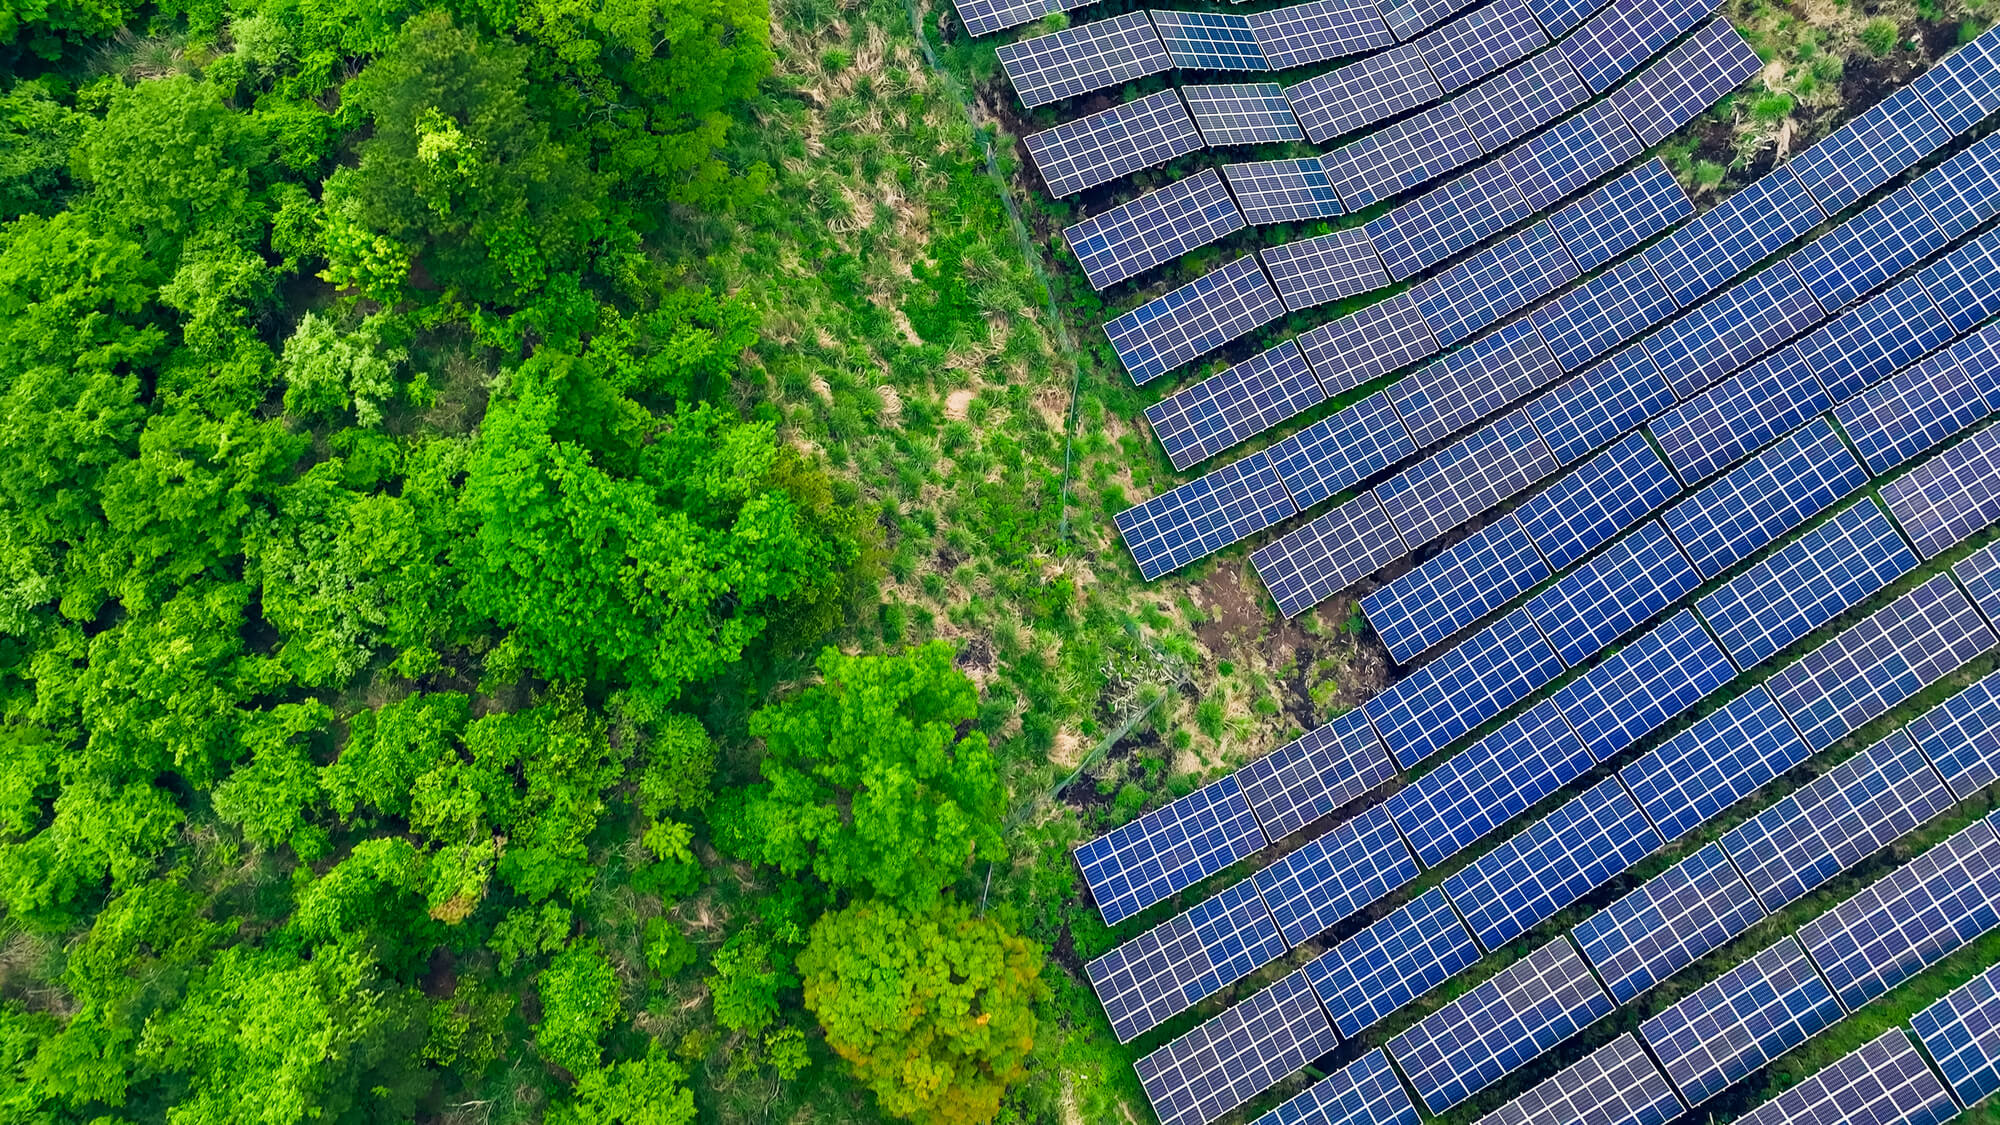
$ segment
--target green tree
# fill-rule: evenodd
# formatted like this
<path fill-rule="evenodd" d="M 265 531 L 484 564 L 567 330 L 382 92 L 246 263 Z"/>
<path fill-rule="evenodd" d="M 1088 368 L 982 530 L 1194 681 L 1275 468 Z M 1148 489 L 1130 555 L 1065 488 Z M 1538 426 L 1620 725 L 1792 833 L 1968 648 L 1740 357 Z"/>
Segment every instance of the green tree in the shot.
<path fill-rule="evenodd" d="M 616 973 L 607 958 L 594 942 L 578 940 L 556 957 L 538 979 L 542 1016 L 536 1030 L 536 1045 L 544 1058 L 578 1076 L 594 1071 L 599 1063 L 601 1037 L 620 1013 Z"/>
<path fill-rule="evenodd" d="M 913 913 L 883 902 L 870 901 L 819 918 L 799 959 L 806 1006 L 817 1016 L 830 1045 L 877 1096 L 885 1112 L 928 1125 L 977 1125 L 995 1118 L 1007 1086 L 1025 1074 L 1025 1061 L 1033 1048 L 1036 1025 L 1033 1005 L 1043 994 L 1041 950 L 991 919 L 975 918 L 965 906 L 947 901 Z"/>
<path fill-rule="evenodd" d="M 615 1063 L 580 1075 L 572 1098 L 551 1107 L 546 1118 L 547 1125 L 688 1125 L 697 1117 L 692 1094 L 686 1087 L 687 1070 L 654 1044 L 643 1058 Z"/>

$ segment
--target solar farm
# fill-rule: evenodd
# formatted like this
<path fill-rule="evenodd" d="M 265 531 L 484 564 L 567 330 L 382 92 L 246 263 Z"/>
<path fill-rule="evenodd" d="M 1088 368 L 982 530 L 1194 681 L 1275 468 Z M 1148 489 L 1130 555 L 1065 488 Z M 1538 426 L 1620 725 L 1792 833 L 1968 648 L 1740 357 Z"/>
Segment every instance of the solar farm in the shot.
<path fill-rule="evenodd" d="M 1834 1027 L 1980 949 L 2000 950 L 2000 669 L 2000 28 L 1981 34 L 1720 198 L 1687 183 L 1663 148 L 1763 70 L 1766 62 L 1715 4 L 1683 0 L 1323 0 L 1265 9 L 1051 14 L 1073 5 L 956 0 L 967 31 L 994 37 L 1005 81 L 1035 122 L 1019 149 L 1064 222 L 1052 243 L 1103 308 L 1100 346 L 1144 405 L 1134 427 L 1174 475 L 1115 515 L 1116 534 L 1142 582 L 1235 569 L 1281 622 L 1339 606 L 1386 654 L 1386 685 L 1073 848 L 1081 885 L 1106 934 L 1082 970 L 1145 1098 L 1162 1125 L 1358 1125 L 1363 1122 L 1946 1122 L 2000 1089 L 2000 964 L 1984 965 L 1837 1058 L 1805 1055 Z M 1803 1056 L 1817 1065 L 1774 1081 L 1773 1064 Z"/>

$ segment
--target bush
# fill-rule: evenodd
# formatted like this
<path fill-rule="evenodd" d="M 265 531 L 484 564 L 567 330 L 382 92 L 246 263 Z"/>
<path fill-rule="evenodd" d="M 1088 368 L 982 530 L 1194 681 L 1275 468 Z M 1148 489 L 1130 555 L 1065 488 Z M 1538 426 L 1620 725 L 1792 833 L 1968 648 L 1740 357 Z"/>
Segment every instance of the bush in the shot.
<path fill-rule="evenodd" d="M 1886 18 L 1876 18 L 1868 22 L 1859 34 L 1860 41 L 1870 52 L 1878 56 L 1887 54 L 1894 49 L 1898 38 L 1898 28 L 1894 22 Z"/>

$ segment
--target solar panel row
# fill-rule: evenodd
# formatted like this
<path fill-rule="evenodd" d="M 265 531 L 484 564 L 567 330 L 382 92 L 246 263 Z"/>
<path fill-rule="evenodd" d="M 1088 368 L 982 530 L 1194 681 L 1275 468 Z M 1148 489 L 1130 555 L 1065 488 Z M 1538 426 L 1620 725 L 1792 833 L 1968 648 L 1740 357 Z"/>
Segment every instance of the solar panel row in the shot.
<path fill-rule="evenodd" d="M 1064 29 L 1053 33 L 997 47 L 998 57 L 1023 104 L 1031 108 L 1165 71 L 1175 64 L 1144 10 L 1140 10 Z"/>
<path fill-rule="evenodd" d="M 980 36 L 1036 20 L 1052 12 L 1086 6 L 1092 0 L 955 0 L 955 8 L 970 35 Z"/>
<path fill-rule="evenodd" d="M 1675 840 L 1808 757 L 1810 753 L 1768 691 L 1758 686 L 1680 732 L 1624 768 L 1620 774 L 1663 835 Z"/>
<path fill-rule="evenodd" d="M 1202 147 L 1205 139 L 1177 93 L 1169 89 L 1028 136 L 1024 142 L 1051 195 L 1060 198 L 1166 162 Z"/>
<path fill-rule="evenodd" d="M 1472 516 L 1517 493 L 1555 471 L 1557 465 L 1524 413 L 1517 411 L 1487 425 L 1379 485 L 1373 492 L 1406 546 L 1415 547 L 1431 541 Z"/>
<path fill-rule="evenodd" d="M 1524 610 L 1516 610 L 1406 675 L 1362 706 L 1401 765 L 1410 768 L 1556 677 L 1563 666 Z"/>
<path fill-rule="evenodd" d="M 1248 225 L 1215 169 L 1205 169 L 1192 176 L 1073 225 L 1064 231 L 1064 239 L 1076 256 L 1093 288 L 1099 291 Z"/>
<path fill-rule="evenodd" d="M 1688 1103 L 1698 1105 L 1843 1017 L 1841 1006 L 1794 938 L 1788 935 L 1640 1024 L 1639 1034 Z"/>
<path fill-rule="evenodd" d="M 1266 846 L 1267 841 L 1243 795 L 1239 778 L 1230 774 L 1110 832 L 1079 845 L 1074 854 L 1107 925 L 1114 925 Z"/>
<path fill-rule="evenodd" d="M 1993 411 L 1982 389 L 1966 374 L 1950 351 L 1938 352 L 1837 407 L 1833 414 L 1873 474 L 1882 475 L 1949 437 L 1966 430 Z"/>
<path fill-rule="evenodd" d="M 1548 577 L 1550 571 L 1518 519 L 1512 513 L 1465 538 L 1361 599 L 1362 610 L 1393 658 L 1402 664 Z"/>
<path fill-rule="evenodd" d="M 1571 932 L 1617 1003 L 1625 1003 L 1744 932 L 1765 914 L 1720 847 L 1713 841 L 1579 924 Z"/>
<path fill-rule="evenodd" d="M 1205 1125 L 1337 1046 L 1337 1037 L 1302 971 L 1293 973 L 1135 1062 L 1141 1085 L 1163 1125 Z"/>
<path fill-rule="evenodd" d="M 1941 703 L 1912 722 L 1906 729 L 1960 799 L 1968 799 L 2000 778 L 2000 673 L 1992 673 Z"/>
<path fill-rule="evenodd" d="M 1954 573 L 1990 623 L 2000 627 L 2000 546 L 1990 545 L 1969 556 L 1954 567 Z"/>
<path fill-rule="evenodd" d="M 1258 452 L 1118 513 L 1113 520 L 1142 574 L 1147 579 L 1156 578 L 1296 514 L 1297 508 L 1273 465 L 1269 450 Z"/>
<path fill-rule="evenodd" d="M 1664 463 L 1643 436 L 1635 433 L 1625 437 L 1521 504 L 1515 514 L 1552 570 L 1562 570 L 1625 530 L 1679 491 Z"/>
<path fill-rule="evenodd" d="M 1261 1117 L 1254 1125 L 1419 1125 L 1417 1111 L 1382 1051 L 1376 1048 Z"/>
<path fill-rule="evenodd" d="M 1253 254 L 1247 254 L 1106 323 L 1104 329 L 1118 357 L 1135 383 L 1141 385 L 1195 358 L 1284 315 L 1285 304 Z"/>
<path fill-rule="evenodd" d="M 1263 144 L 1303 140 L 1304 135 L 1279 85 L 1275 83 L 1239 83 L 1185 86 L 1180 91 L 1204 144 L 1212 148 L 1244 144 Z"/>
<path fill-rule="evenodd" d="M 1893 517 L 1926 559 L 1934 557 L 2000 517 L 2000 427 L 1989 426 L 1881 487 L 1881 496 Z"/>
<path fill-rule="evenodd" d="M 1867 480 L 1866 471 L 1823 419 L 1816 419 L 1742 465 L 1666 510 L 1661 518 L 1705 578 L 1713 578 L 1860 487 Z"/>
<path fill-rule="evenodd" d="M 1664 1125 L 1680 1116 L 1684 1109 L 1676 1093 L 1633 1036 L 1627 1032 L 1493 1112 L 1480 1118 L 1478 1125 L 1543 1125 L 1547 1123 L 1601 1122 L 1622 1125 Z"/>
<path fill-rule="evenodd" d="M 1276 841 L 1368 793 L 1393 775 L 1394 769 L 1376 733 L 1360 711 L 1349 711 L 1319 726 L 1242 768 L 1236 774 L 1244 797 L 1270 840 Z"/>
<path fill-rule="evenodd" d="M 1385 805 L 1422 864 L 1432 868 L 1588 770 L 1593 763 L 1589 752 L 1572 731 L 1553 700 L 1543 700 L 1391 795 Z"/>
<path fill-rule="evenodd" d="M 1971 1106 L 2000 1088 L 2000 965 L 1994 966 L 1915 1015 L 1911 1025 L 1963 1105 Z"/>
<path fill-rule="evenodd" d="M 1700 578 L 1658 521 L 1649 521 L 1584 565 L 1566 575 L 1530 600 L 1525 607 L 1567 665 L 1575 668 L 1620 637 L 1661 612 L 1699 585 Z"/>
<path fill-rule="evenodd" d="M 1740 1119 L 1743 1125 L 1806 1125 L 1813 1122 L 1841 1121 L 1844 1125 L 1939 1125 L 1957 1115 L 1958 1107 L 1900 1028 L 1892 1029 Z"/>
<path fill-rule="evenodd" d="M 1287 946 L 1251 883 L 1245 880 L 1125 942 L 1085 965 L 1087 976 L 1120 1042 L 1128 1042 L 1283 954 Z"/>
<path fill-rule="evenodd" d="M 1419 871 L 1384 809 L 1378 805 L 1338 825 L 1333 831 L 1310 842 L 1253 876 L 1254 883 L 1288 943 L 1296 947 L 1310 940 L 1393 889 L 1415 878 Z"/>
<path fill-rule="evenodd" d="M 1553 700 L 1597 762 L 1605 761 L 1734 677 L 1735 669 L 1689 610 L 1682 610 L 1615 652 L 1556 693 Z"/>

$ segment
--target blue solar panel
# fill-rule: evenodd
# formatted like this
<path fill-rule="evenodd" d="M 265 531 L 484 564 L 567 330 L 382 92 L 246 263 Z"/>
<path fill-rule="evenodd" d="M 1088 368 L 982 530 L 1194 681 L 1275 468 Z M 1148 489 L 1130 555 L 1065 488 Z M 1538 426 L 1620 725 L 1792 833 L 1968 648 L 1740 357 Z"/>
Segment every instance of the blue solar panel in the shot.
<path fill-rule="evenodd" d="M 1736 670 L 1689 611 L 1684 610 L 1641 635 L 1556 693 L 1554 701 L 1598 762 L 1609 758 L 1731 680 Z"/>
<path fill-rule="evenodd" d="M 1066 10 L 1083 7 L 1090 0 L 955 0 L 955 6 L 969 33 L 975 37 L 1040 19 L 1056 10 Z"/>
<path fill-rule="evenodd" d="M 1136 385 L 1141 385 L 1284 315 L 1285 306 L 1258 264 L 1256 254 L 1247 254 L 1105 323 L 1106 336 Z"/>
<path fill-rule="evenodd" d="M 1417 1110 L 1380 1049 L 1372 1050 L 1256 1120 L 1255 1125 L 1419 1125 Z"/>
<path fill-rule="evenodd" d="M 1949 340 L 1955 332 L 1926 292 L 1920 280 L 1912 276 L 1808 335 L 1796 345 L 1834 402 L 1840 403 Z"/>
<path fill-rule="evenodd" d="M 2000 212 L 2000 136 L 1989 135 L 1917 179 L 1911 187 L 1922 200 L 1927 213 L 1948 239 L 1955 239 L 1968 233 Z"/>
<path fill-rule="evenodd" d="M 1800 237 L 1826 217 L 1788 168 L 1778 167 L 1647 250 L 1643 255 L 1668 291 L 1682 307 L 1689 306 L 1759 260 Z"/>
<path fill-rule="evenodd" d="M 1711 842 L 1611 905 L 1585 919 L 1571 932 L 1617 1003 L 1625 1003 L 1739 935 L 1764 917 L 1764 912 L 1718 845 Z"/>
<path fill-rule="evenodd" d="M 1705 578 L 1713 578 L 1866 483 L 1866 472 L 1823 419 L 1818 419 L 1733 471 L 1668 509 L 1661 518 Z"/>
<path fill-rule="evenodd" d="M 1347 209 L 1356 211 L 1409 190 L 1477 159 L 1482 153 L 1451 102 L 1447 102 L 1421 112 L 1322 155 L 1321 161 Z"/>
<path fill-rule="evenodd" d="M 1104 89 L 1167 70 L 1173 63 L 1144 11 L 1135 11 L 997 47 L 997 56 L 1025 107 L 1033 108 L 1099 89 Z"/>
<path fill-rule="evenodd" d="M 1271 82 L 1186 85 L 1178 91 L 1207 147 L 1303 141 L 1304 135 L 1280 86 Z"/>
<path fill-rule="evenodd" d="M 1918 1036 L 1961 1102 L 1969 1107 L 2000 1089 L 2000 965 L 1995 965 L 1917 1014 L 1911 1022 Z"/>
<path fill-rule="evenodd" d="M 1186 469 L 1324 401 L 1326 395 L 1295 343 L 1288 340 L 1216 375 L 1171 394 L 1144 410 L 1148 424 L 1176 469 Z"/>
<path fill-rule="evenodd" d="M 1633 79 L 1613 90 L 1606 102 L 1618 110 L 1645 146 L 1657 145 L 1762 68 L 1760 57 L 1723 17 L 1710 20 Z"/>
<path fill-rule="evenodd" d="M 1526 607 L 1568 666 L 1577 666 L 1627 632 L 1666 609 L 1700 583 L 1699 576 L 1658 522 L 1649 521 L 1587 564 L 1565 576 L 1529 601 Z"/>
<path fill-rule="evenodd" d="M 1936 575 L 1777 673 L 1768 682 L 1773 694 L 1795 722 L 1808 744 L 1819 750 L 1827 747 L 1995 645 L 1995 635 L 1947 574 Z"/>
<path fill-rule="evenodd" d="M 1477 253 L 1411 289 L 1440 344 L 1449 347 L 1577 279 L 1579 272 L 1549 224 L 1543 221 Z"/>
<path fill-rule="evenodd" d="M 1620 774 L 1665 837 L 1676 840 L 1811 755 L 1767 690 L 1758 686 L 1663 742 L 1622 770 Z"/>
<path fill-rule="evenodd" d="M 1342 1035 L 1350 1039 L 1479 959 L 1479 949 L 1440 889 L 1434 887 L 1316 958 L 1304 969 Z"/>
<path fill-rule="evenodd" d="M 1269 839 L 1276 841 L 1366 794 L 1393 775 L 1394 767 L 1365 715 L 1353 709 L 1317 727 L 1236 772 L 1243 794 Z"/>
<path fill-rule="evenodd" d="M 1571 731 L 1553 701 L 1544 700 L 1393 794 L 1385 805 L 1424 866 L 1433 867 L 1586 771 L 1592 763 L 1590 754 Z"/>
<path fill-rule="evenodd" d="M 1879 508 L 1864 499 L 1702 598 L 1696 606 L 1741 668 L 1754 667 L 1914 568 L 1918 562 Z"/>
<path fill-rule="evenodd" d="M 1085 965 L 1086 973 L 1120 1042 L 1128 1042 L 1283 954 L 1287 946 L 1251 883 L 1246 880 L 1155 926 Z"/>
<path fill-rule="evenodd" d="M 1363 598 L 1361 608 L 1397 663 L 1404 664 L 1549 576 L 1550 571 L 1517 520 L 1510 515 L 1478 531 Z"/>
<path fill-rule="evenodd" d="M 1743 1119 L 1746 1125 L 1839 1121 L 1846 1125 L 1940 1125 L 1958 1114 L 1957 1105 L 1900 1028 L 1893 1028 L 1787 1091 Z"/>
<path fill-rule="evenodd" d="M 1563 667 L 1524 610 L 1516 610 L 1456 645 L 1374 696 L 1363 708 L 1400 764 L 1408 769 L 1556 677 Z"/>
<path fill-rule="evenodd" d="M 1467 6 L 1468 0 L 1382 0 L 1384 20 L 1398 39 L 1408 39 Z"/>
<path fill-rule="evenodd" d="M 1995 324 L 1953 344 L 1949 350 L 1964 372 L 1982 391 L 1991 409 L 2000 413 L 2000 324 Z"/>
<path fill-rule="evenodd" d="M 1788 165 L 1829 215 L 1853 203 L 1943 146 L 1952 135 L 1925 105 L 1915 87 L 1903 87 L 1793 158 Z"/>
<path fill-rule="evenodd" d="M 1445 94 L 1456 91 L 1545 45 L 1548 39 L 1523 0 L 1497 0 L 1475 9 L 1415 41 Z"/>
<path fill-rule="evenodd" d="M 1251 561 L 1282 613 L 1293 617 L 1364 576 L 1409 553 L 1372 493 L 1360 495 L 1252 552 Z"/>
<path fill-rule="evenodd" d="M 1176 91 L 1170 89 L 1026 136 L 1024 143 L 1052 196 L 1064 197 L 1203 148 L 1203 139 Z"/>
<path fill-rule="evenodd" d="M 1665 1125 L 1683 1115 L 1684 1107 L 1671 1086 L 1630 1033 L 1618 1037 L 1479 1120 L 1481 1125 L 1545 1125 L 1552 1122 L 1600 1122 L 1621 1125 Z"/>
<path fill-rule="evenodd" d="M 1436 353 L 1439 348 L 1407 290 L 1301 334 L 1296 341 L 1330 395 L 1351 389 Z"/>
<path fill-rule="evenodd" d="M 1415 44 L 1407 44 L 1366 57 L 1287 88 L 1286 94 L 1308 137 L 1316 144 L 1435 100 L 1443 95 Z"/>
<path fill-rule="evenodd" d="M 1832 402 L 1798 347 L 1787 347 L 1684 403 L 1648 426 L 1683 482 L 1698 484 L 1828 407 Z"/>
<path fill-rule="evenodd" d="M 1337 1045 L 1337 1037 L 1303 975 L 1295 972 L 1138 1060 L 1133 1066 L 1162 1125 L 1203 1125 L 1264 1091 Z"/>
<path fill-rule="evenodd" d="M 1804 786 L 1725 834 L 1720 841 L 1767 909 L 1774 911 L 1796 900 L 1850 866 L 1911 831 L 1955 802 L 1951 793 L 1905 733 L 1898 732 Z"/>
<path fill-rule="evenodd" d="M 1495 950 L 1589 893 L 1664 844 L 1617 779 L 1607 777 L 1446 879 L 1443 887 L 1486 949 Z"/>
<path fill-rule="evenodd" d="M 1959 797 L 1968 800 L 2000 778 L 2000 672 L 1991 673 L 1927 711 L 1905 728 Z"/>
<path fill-rule="evenodd" d="M 1075 851 L 1079 866 L 1107 925 L 1114 925 L 1267 845 L 1234 776 L 1226 776 L 1112 831 L 1080 845 Z"/>
<path fill-rule="evenodd" d="M 1540 22 L 1552 37 L 1559 37 L 1579 24 L 1603 6 L 1602 0 L 1531 0 L 1531 6 Z"/>
<path fill-rule="evenodd" d="M 1251 14 L 1247 17 L 1268 62 L 1275 71 L 1320 62 L 1394 43 L 1394 39 L 1372 0 L 1312 0 L 1306 3 Z"/>
<path fill-rule="evenodd" d="M 1642 434 L 1631 434 L 1546 489 L 1524 501 L 1515 512 L 1552 568 L 1561 570 L 1622 531 L 1679 491 L 1671 474 Z"/>
<path fill-rule="evenodd" d="M 1151 580 L 1273 525 L 1298 511 L 1274 468 L 1268 451 L 1261 451 L 1118 513 L 1114 520 L 1144 578 Z"/>
<path fill-rule="evenodd" d="M 1554 472 L 1557 466 L 1524 414 L 1517 411 L 1483 427 L 1377 486 L 1373 492 L 1406 544 L 1414 548 L 1437 538 L 1452 528 Z"/>
<path fill-rule="evenodd" d="M 1969 331 L 2000 309 L 2000 228 L 1996 228 L 1957 248 L 1919 273 L 1925 287 L 1958 332 Z"/>
<path fill-rule="evenodd" d="M 1981 389 L 1972 382 L 1949 352 L 1938 352 L 1840 406 L 1834 415 L 1873 474 L 1882 475 L 1984 418 L 1990 411 Z"/>
<path fill-rule="evenodd" d="M 1960 47 L 1920 76 L 1911 86 L 1953 133 L 1962 133 L 2000 106 L 2000 37 L 1990 29 L 1973 41 Z"/>
<path fill-rule="evenodd" d="M 2000 545 L 1990 545 L 1969 556 L 1954 566 L 1953 571 L 1975 603 L 1987 617 L 1989 622 L 2000 626 Z"/>
<path fill-rule="evenodd" d="M 1333 217 L 1344 213 L 1337 195 L 1316 157 L 1226 164 L 1220 170 L 1247 222 L 1253 226 Z"/>
<path fill-rule="evenodd" d="M 1274 469 L 1300 508 L 1309 508 L 1417 451 L 1384 394 L 1378 392 L 1269 447 L 1269 453 Z"/>
<path fill-rule="evenodd" d="M 1516 320 L 1425 366 L 1386 391 L 1419 448 L 1430 446 L 1521 397 L 1549 383 L 1561 371 L 1528 322 Z"/>
<path fill-rule="evenodd" d="M 1303 945 L 1367 905 L 1417 876 L 1419 870 L 1382 806 L 1374 806 L 1253 875 L 1256 886 L 1284 936 L 1292 946 Z"/>
<path fill-rule="evenodd" d="M 1602 101 L 1553 126 L 1499 157 L 1533 211 L 1543 211 L 1639 154 L 1641 146 L 1617 111 Z"/>
<path fill-rule="evenodd" d="M 1530 212 L 1506 171 L 1499 163 L 1487 163 L 1455 177 L 1398 206 L 1360 228 L 1377 251 L 1390 276 L 1400 280 L 1421 272 L 1527 217 Z"/>
<path fill-rule="evenodd" d="M 1192 176 L 1066 228 L 1063 235 L 1095 289 L 1102 290 L 1248 225 L 1214 169 L 1205 169 Z"/>
<path fill-rule="evenodd" d="M 1899 190 L 1793 253 L 1787 259 L 1825 310 L 1836 311 L 1842 309 L 1945 245 L 1948 240 L 1927 215 L 1914 184 Z"/>
<path fill-rule="evenodd" d="M 1389 1041 L 1386 1047 L 1431 1113 L 1441 1113 L 1606 1014 L 1615 1006 L 1566 938 L 1559 936 Z"/>
<path fill-rule="evenodd" d="M 1367 234 L 1359 228 L 1351 228 L 1263 249 L 1258 253 L 1287 309 L 1297 311 L 1387 285 L 1389 280 Z"/>
<path fill-rule="evenodd" d="M 1643 341 L 1656 365 L 1680 398 L 1685 399 L 1825 319 L 1823 311 L 1788 264 L 1780 263 L 1740 282 Z"/>
<path fill-rule="evenodd" d="M 1566 465 L 1627 432 L 1673 403 L 1673 395 L 1642 347 L 1629 347 L 1530 401 L 1525 409 L 1559 462 Z"/>
<path fill-rule="evenodd" d="M 1794 938 L 1787 936 L 1639 1025 L 1639 1033 L 1686 1100 L 1698 1105 L 1838 1020 L 1845 1014 Z"/>
<path fill-rule="evenodd" d="M 1536 130 L 1589 100 L 1590 94 L 1559 51 L 1543 51 L 1472 87 L 1454 100 L 1469 131 L 1485 152 L 1492 152 Z"/>
<path fill-rule="evenodd" d="M 1581 271 L 1592 271 L 1695 213 L 1692 202 L 1657 157 L 1553 213 L 1549 219 Z"/>
<path fill-rule="evenodd" d="M 1679 309 L 1643 258 L 1632 258 L 1619 263 L 1536 310 L 1529 317 L 1565 371 L 1574 371 L 1675 313 Z M 1646 371 L 1655 369 L 1643 346 L 1631 349 L 1645 358 Z"/>
<path fill-rule="evenodd" d="M 1924 558 L 1932 558 L 2000 517 L 2000 427 L 1989 426 L 1883 486 L 1880 495 L 1893 517 Z"/>
<path fill-rule="evenodd" d="M 1802 927 L 1798 937 L 1848 1009 L 1856 1010 L 2000 924 L 2000 840 L 1986 821 L 1977 821 Z"/>
<path fill-rule="evenodd" d="M 1641 0 L 1617 0 L 1558 45 L 1594 93 L 1600 94 L 1674 39 L 1696 25 L 1713 10 L 1712 0 L 1668 0 L 1664 3 Z"/>
<path fill-rule="evenodd" d="M 1172 57 L 1174 65 L 1183 69 L 1264 71 L 1270 68 L 1248 18 L 1232 13 L 1154 10 L 1150 13 L 1156 33 Z"/>

